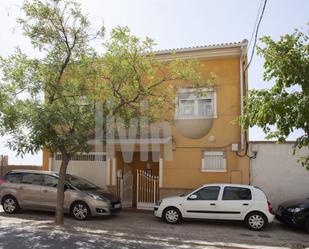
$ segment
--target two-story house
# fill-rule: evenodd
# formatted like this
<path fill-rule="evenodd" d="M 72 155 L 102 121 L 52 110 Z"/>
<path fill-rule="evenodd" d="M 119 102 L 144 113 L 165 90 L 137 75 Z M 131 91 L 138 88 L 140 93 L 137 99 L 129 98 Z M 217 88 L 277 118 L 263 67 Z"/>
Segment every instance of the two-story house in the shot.
<path fill-rule="evenodd" d="M 144 141 L 135 141 L 133 160 L 129 163 L 124 162 L 120 144 L 125 141 L 119 140 L 115 155 L 111 158 L 104 152 L 95 151 L 85 155 L 78 155 L 73 157 L 69 165 L 68 171 L 86 178 L 101 186 L 115 192 L 122 197 L 124 205 L 142 208 L 150 208 L 158 199 L 166 196 L 185 193 L 204 184 L 211 183 L 249 183 L 249 158 L 245 156 L 247 145 L 247 135 L 241 128 L 236 120 L 243 113 L 243 100 L 247 93 L 247 77 L 246 72 L 247 40 L 241 42 L 155 52 L 158 59 L 168 62 L 176 58 L 185 59 L 197 59 L 199 63 L 199 70 L 206 79 L 212 71 L 216 76 L 214 85 L 203 89 L 204 94 L 198 96 L 193 88 L 181 88 L 175 101 L 175 115 L 174 120 L 171 124 L 171 135 L 154 140 Z M 60 154 L 51 155 L 44 151 L 43 160 L 43 169 L 48 170 L 59 170 Z M 149 152 L 148 159 L 141 156 L 141 144 L 149 142 L 157 149 L 156 153 Z M 164 151 L 167 148 L 171 149 L 172 158 L 166 158 Z M 131 143 L 128 139 L 125 143 Z"/>

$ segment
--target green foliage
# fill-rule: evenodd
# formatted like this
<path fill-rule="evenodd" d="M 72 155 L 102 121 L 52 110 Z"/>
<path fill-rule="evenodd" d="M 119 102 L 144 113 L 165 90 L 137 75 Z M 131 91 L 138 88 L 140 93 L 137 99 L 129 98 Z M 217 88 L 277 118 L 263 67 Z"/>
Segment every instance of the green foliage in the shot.
<path fill-rule="evenodd" d="M 69 155 L 90 150 L 87 141 L 93 132 L 94 123 L 93 110 L 93 100 L 87 95 L 88 87 L 84 79 L 85 75 L 93 75 L 88 58 L 97 57 L 94 51 L 88 43 L 93 39 L 102 37 L 104 28 L 92 35 L 88 20 L 81 12 L 80 6 L 76 2 L 68 1 L 48 0 L 44 1 L 36 0 L 30 2 L 26 1 L 23 6 L 24 16 L 18 20 L 26 37 L 30 39 L 33 46 L 41 51 L 41 58 L 30 58 L 19 49 L 12 55 L 7 58 L 0 58 L 0 64 L 3 74 L 2 81 L 0 85 L 1 109 L 0 129 L 2 134 L 8 134 L 12 136 L 7 145 L 19 154 L 34 153 L 42 149 L 47 149 L 51 151 L 60 151 Z"/>
<path fill-rule="evenodd" d="M 267 138 L 274 138 L 283 143 L 290 134 L 297 129 L 302 129 L 305 133 L 297 139 L 294 151 L 303 147 L 309 148 L 309 56 L 308 33 L 304 33 L 297 30 L 293 34 L 282 36 L 278 42 L 274 41 L 268 36 L 261 38 L 266 46 L 257 48 L 258 54 L 263 56 L 265 60 L 264 66 L 265 70 L 264 75 L 264 80 L 269 81 L 274 80 L 274 85 L 269 89 L 255 90 L 251 90 L 247 99 L 246 98 L 245 114 L 241 119 L 242 124 L 247 128 L 256 125 L 261 128 L 267 134 Z M 309 155 L 300 159 L 301 164 L 309 170 Z M 275 131 L 271 128 L 275 125 Z"/>
<path fill-rule="evenodd" d="M 198 62 L 189 60 L 180 60 L 175 58 L 169 62 L 164 62 L 153 52 L 154 41 L 148 37 L 142 40 L 137 37 L 132 35 L 127 27 L 117 27 L 112 31 L 110 40 L 103 44 L 106 51 L 102 59 L 99 75 L 102 76 L 97 83 L 97 98 L 103 101 L 109 101 L 109 106 L 111 113 L 124 119 L 126 125 L 128 125 L 131 118 L 136 118 L 142 115 L 147 116 L 151 122 L 166 119 L 170 120 L 174 108 L 173 103 L 177 90 L 180 86 L 197 87 L 208 86 L 213 78 L 211 76 L 209 80 L 204 80 L 198 70 Z M 141 100 L 148 100 L 148 109 L 146 113 L 141 113 Z"/>
<path fill-rule="evenodd" d="M 94 132 L 95 120 L 93 113 L 95 102 L 102 101 L 104 108 L 104 114 L 110 113 L 124 120 L 127 126 L 132 118 L 137 118 L 142 115 L 148 117 L 151 122 L 166 119 L 170 120 L 173 116 L 173 103 L 178 87 L 183 86 L 198 88 L 209 85 L 213 79 L 212 74 L 209 80 L 204 80 L 198 70 L 198 62 L 175 59 L 169 62 L 162 62 L 158 56 L 153 52 L 154 41 L 148 37 L 142 40 L 132 35 L 127 27 L 116 27 L 111 33 L 110 39 L 104 43 L 105 52 L 103 56 L 98 56 L 89 44 L 91 40 L 102 37 L 104 32 L 103 26 L 97 33 L 91 34 L 90 25 L 87 19 L 81 12 L 80 5 L 70 0 L 61 1 L 57 0 L 35 0 L 30 2 L 26 1 L 23 7 L 24 16 L 18 20 L 22 27 L 25 36 L 29 38 L 33 46 L 41 51 L 41 56 L 37 58 L 30 58 L 19 49 L 12 55 L 7 58 L 1 58 L 0 65 L 3 72 L 3 77 L 0 87 L 1 108 L 0 133 L 12 135 L 8 145 L 19 154 L 34 153 L 42 149 L 47 149 L 51 151 L 60 151 L 70 156 L 78 152 L 86 152 L 90 149 L 87 142 Z M 143 112 L 141 106 L 143 100 L 148 100 L 148 110 Z"/>

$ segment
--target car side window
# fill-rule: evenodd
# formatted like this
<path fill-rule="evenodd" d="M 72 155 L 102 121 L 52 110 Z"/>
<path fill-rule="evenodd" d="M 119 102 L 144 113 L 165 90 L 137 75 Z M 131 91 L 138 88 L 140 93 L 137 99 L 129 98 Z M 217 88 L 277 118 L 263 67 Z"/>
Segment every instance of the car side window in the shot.
<path fill-rule="evenodd" d="M 237 187 L 225 187 L 224 190 L 222 200 L 251 200 L 252 198 L 251 190 L 247 188 Z"/>
<path fill-rule="evenodd" d="M 5 179 L 11 183 L 15 183 L 16 184 L 21 183 L 21 174 L 19 173 L 8 173 L 5 177 Z"/>
<path fill-rule="evenodd" d="M 23 174 L 22 175 L 22 179 L 21 183 L 24 184 L 38 185 L 42 185 L 42 175 L 33 173 L 25 173 Z"/>
<path fill-rule="evenodd" d="M 44 180 L 43 186 L 44 185 L 50 187 L 57 187 L 58 183 L 58 179 L 56 177 L 48 175 L 45 175 Z"/>
<path fill-rule="evenodd" d="M 220 187 L 218 186 L 212 186 L 210 187 L 206 187 L 194 193 L 197 197 L 197 200 L 217 200 L 220 191 Z"/>

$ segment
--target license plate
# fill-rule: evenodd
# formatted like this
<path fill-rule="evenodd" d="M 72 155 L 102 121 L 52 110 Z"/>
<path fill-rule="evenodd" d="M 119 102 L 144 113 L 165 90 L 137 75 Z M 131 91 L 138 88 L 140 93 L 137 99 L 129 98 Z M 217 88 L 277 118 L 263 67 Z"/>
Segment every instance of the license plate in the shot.
<path fill-rule="evenodd" d="M 114 208 L 120 208 L 121 206 L 121 204 L 116 204 L 115 203 Z"/>

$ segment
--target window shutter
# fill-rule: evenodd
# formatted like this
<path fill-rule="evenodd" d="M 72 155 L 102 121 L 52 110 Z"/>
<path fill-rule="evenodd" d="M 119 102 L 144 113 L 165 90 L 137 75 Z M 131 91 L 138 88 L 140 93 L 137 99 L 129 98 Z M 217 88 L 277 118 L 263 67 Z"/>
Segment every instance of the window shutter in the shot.
<path fill-rule="evenodd" d="M 205 151 L 204 154 L 204 161 L 203 170 L 208 171 L 225 171 L 226 169 L 226 160 L 225 153 L 222 151 Z"/>

